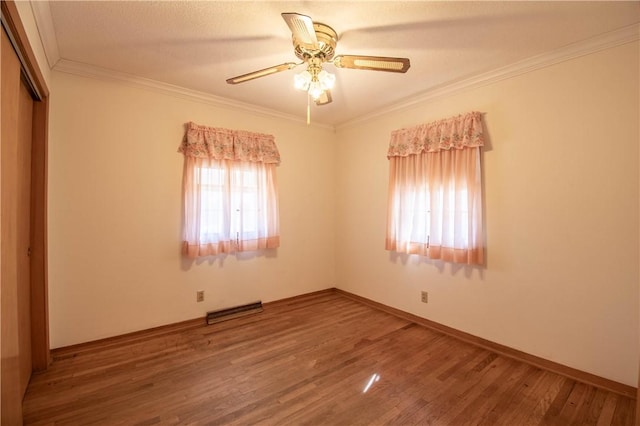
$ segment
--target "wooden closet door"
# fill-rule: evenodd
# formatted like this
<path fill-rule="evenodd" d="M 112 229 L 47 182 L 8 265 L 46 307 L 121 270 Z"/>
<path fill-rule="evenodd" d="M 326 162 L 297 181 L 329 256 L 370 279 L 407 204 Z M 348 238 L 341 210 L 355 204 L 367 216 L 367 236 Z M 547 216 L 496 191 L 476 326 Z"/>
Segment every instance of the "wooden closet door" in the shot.
<path fill-rule="evenodd" d="M 30 378 L 32 369 L 31 338 L 30 262 L 29 258 L 31 235 L 30 227 L 31 153 L 33 101 L 29 90 L 22 81 L 20 63 L 6 35 L 3 30 L 1 49 L 1 105 L 0 190 L 0 256 L 1 344 L 1 425 L 22 424 L 22 399 Z"/>

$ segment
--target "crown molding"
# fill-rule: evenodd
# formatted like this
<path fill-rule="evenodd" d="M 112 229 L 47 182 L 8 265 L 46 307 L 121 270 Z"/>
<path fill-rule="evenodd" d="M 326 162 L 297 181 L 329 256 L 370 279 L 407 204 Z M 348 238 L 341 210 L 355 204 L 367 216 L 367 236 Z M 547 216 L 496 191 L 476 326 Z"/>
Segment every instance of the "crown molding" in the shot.
<path fill-rule="evenodd" d="M 53 70 L 74 75 L 109 81 L 115 81 L 131 87 L 146 89 L 183 99 L 207 104 L 213 106 L 251 113 L 262 116 L 281 119 L 307 125 L 306 120 L 300 117 L 247 103 L 233 100 L 186 88 L 179 86 L 137 76 L 132 74 L 124 73 L 95 66 L 64 59 L 60 59 L 53 68 Z M 334 126 L 321 123 L 311 123 L 310 126 L 335 130 Z"/>
<path fill-rule="evenodd" d="M 431 89 L 379 110 L 336 125 L 336 130 L 369 121 L 384 115 L 409 108 L 417 104 L 443 97 L 452 95 L 456 93 L 477 88 L 534 71 L 582 56 L 594 53 L 621 45 L 640 40 L 640 24 L 634 24 L 629 26 L 569 45 L 551 52 L 539 55 L 484 73 L 467 78 L 447 83 Z"/>
<path fill-rule="evenodd" d="M 49 2 L 45 1 L 29 1 L 39 34 L 40 40 L 43 47 L 46 58 L 50 68 L 53 68 L 60 59 L 60 57 L 55 30 L 50 8 Z"/>

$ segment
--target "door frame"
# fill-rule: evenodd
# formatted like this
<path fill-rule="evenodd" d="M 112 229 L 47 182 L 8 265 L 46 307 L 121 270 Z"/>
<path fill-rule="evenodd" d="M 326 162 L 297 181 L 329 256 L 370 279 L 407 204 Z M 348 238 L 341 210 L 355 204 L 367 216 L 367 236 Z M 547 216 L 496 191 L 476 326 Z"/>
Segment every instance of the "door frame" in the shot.
<path fill-rule="evenodd" d="M 31 184 L 31 259 L 30 265 L 31 309 L 31 346 L 33 371 L 47 370 L 50 360 L 49 326 L 48 309 L 47 219 L 47 166 L 49 91 L 21 20 L 14 0 L 1 0 L 2 26 L 7 33 L 20 60 L 24 77 L 31 89 L 33 98 Z"/>

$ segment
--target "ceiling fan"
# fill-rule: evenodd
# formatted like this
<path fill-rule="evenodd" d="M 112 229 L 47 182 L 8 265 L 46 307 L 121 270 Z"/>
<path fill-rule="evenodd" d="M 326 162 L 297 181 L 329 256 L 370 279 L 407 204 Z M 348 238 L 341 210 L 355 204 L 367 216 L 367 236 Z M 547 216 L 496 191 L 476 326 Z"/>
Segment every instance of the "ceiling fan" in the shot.
<path fill-rule="evenodd" d="M 283 71 L 292 69 L 299 65 L 306 64 L 308 68 L 295 76 L 294 81 L 296 88 L 307 91 L 317 105 L 329 104 L 332 100 L 330 91 L 335 81 L 335 76 L 322 69 L 322 64 L 330 63 L 339 68 L 405 73 L 410 68 L 410 60 L 406 58 L 352 55 L 342 55 L 334 56 L 338 38 L 336 31 L 332 28 L 325 24 L 315 22 L 308 16 L 296 13 L 281 13 L 283 18 L 291 30 L 295 55 L 303 61 L 299 63 L 289 62 L 230 78 L 225 81 L 230 84 L 237 84 Z"/>

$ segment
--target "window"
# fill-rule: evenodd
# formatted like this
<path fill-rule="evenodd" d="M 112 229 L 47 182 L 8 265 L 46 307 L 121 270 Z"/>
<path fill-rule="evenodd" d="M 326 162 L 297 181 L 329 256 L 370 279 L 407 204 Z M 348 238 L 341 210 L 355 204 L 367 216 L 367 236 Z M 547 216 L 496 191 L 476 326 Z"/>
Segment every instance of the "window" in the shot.
<path fill-rule="evenodd" d="M 410 129 L 393 132 L 389 151 L 390 171 L 388 219 L 386 249 L 405 253 L 422 255 L 431 258 L 460 263 L 483 264 L 482 204 L 480 157 L 480 147 L 482 143 L 482 130 L 479 113 L 471 113 L 466 115 Z"/>
<path fill-rule="evenodd" d="M 213 162 L 197 166 L 193 169 L 196 193 L 192 196 L 200 196 L 199 227 L 198 237 L 201 242 L 209 242 L 228 241 L 231 249 L 239 251 L 246 247 L 255 247 L 256 243 L 250 243 L 260 239 L 262 233 L 269 234 L 270 228 L 278 225 L 269 219 L 271 215 L 278 215 L 273 204 L 274 200 L 270 200 L 269 194 L 275 194 L 275 188 L 271 188 L 269 183 L 274 181 L 268 168 L 262 167 L 257 163 Z"/>
<path fill-rule="evenodd" d="M 276 146 L 268 143 L 274 139 L 263 135 L 197 126 L 192 123 L 180 149 L 185 155 L 185 163 L 183 187 L 184 207 L 183 252 L 190 257 L 194 257 L 279 247 L 278 205 L 275 171 L 278 158 Z M 255 154 L 262 149 L 263 153 Z M 262 161 L 248 161 L 256 159 Z"/>
<path fill-rule="evenodd" d="M 454 227 L 449 224 L 459 223 L 461 229 L 468 229 L 469 223 L 469 207 L 468 193 L 467 189 L 453 190 L 446 190 L 440 185 L 436 185 L 432 188 L 428 185 L 424 185 L 416 191 L 409 190 L 409 198 L 415 199 L 415 206 L 411 226 L 406 228 L 406 240 L 429 245 L 437 242 L 437 229 L 443 229 L 442 239 L 453 242 L 453 248 L 463 249 L 469 247 L 469 233 L 454 234 Z"/>

